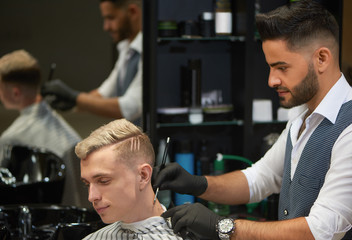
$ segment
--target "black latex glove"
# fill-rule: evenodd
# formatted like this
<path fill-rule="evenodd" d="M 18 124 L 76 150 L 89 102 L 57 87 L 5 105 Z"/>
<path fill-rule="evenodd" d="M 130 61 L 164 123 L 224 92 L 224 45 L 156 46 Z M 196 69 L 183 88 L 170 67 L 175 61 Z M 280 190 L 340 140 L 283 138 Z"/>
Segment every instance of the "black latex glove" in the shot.
<path fill-rule="evenodd" d="M 216 228 L 218 221 L 222 218 L 206 207 L 200 203 L 196 203 L 194 204 L 186 204 L 175 207 L 170 209 L 162 214 L 161 216 L 167 219 L 167 218 L 171 217 L 172 226 L 174 233 L 178 233 L 182 230 L 187 229 L 185 230 L 194 234 L 198 237 L 202 239 L 219 239 L 218 234 Z"/>
<path fill-rule="evenodd" d="M 159 172 L 160 166 L 154 167 L 153 172 L 152 179 L 154 192 L 158 186 L 160 190 L 171 190 L 178 193 L 183 194 L 188 194 L 198 196 L 205 192 L 208 186 L 207 179 L 203 176 L 192 175 L 188 172 L 177 163 L 172 163 L 168 164 Z"/>
<path fill-rule="evenodd" d="M 60 110 L 64 111 L 72 109 L 76 104 L 76 100 L 78 95 L 80 92 L 73 89 L 72 89 L 59 79 L 58 79 L 51 81 L 44 84 L 41 90 L 41 94 L 49 103 L 54 109 Z"/>

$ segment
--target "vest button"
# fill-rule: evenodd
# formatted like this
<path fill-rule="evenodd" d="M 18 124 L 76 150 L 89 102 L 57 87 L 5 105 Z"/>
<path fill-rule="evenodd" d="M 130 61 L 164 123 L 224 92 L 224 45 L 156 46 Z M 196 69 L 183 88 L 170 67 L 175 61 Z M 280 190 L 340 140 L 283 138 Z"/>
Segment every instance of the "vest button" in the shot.
<path fill-rule="evenodd" d="M 286 208 L 284 211 L 284 215 L 287 216 L 288 214 L 288 212 Z"/>

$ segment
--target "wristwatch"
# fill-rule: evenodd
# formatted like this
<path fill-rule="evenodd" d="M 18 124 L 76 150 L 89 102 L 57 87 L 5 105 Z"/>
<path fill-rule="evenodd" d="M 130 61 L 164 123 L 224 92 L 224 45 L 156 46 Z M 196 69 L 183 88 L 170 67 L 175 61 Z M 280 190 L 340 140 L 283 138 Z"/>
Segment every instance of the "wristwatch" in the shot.
<path fill-rule="evenodd" d="M 218 235 L 221 240 L 229 240 L 232 234 L 235 230 L 235 224 L 233 219 L 229 218 L 225 218 L 218 221 L 217 227 Z"/>

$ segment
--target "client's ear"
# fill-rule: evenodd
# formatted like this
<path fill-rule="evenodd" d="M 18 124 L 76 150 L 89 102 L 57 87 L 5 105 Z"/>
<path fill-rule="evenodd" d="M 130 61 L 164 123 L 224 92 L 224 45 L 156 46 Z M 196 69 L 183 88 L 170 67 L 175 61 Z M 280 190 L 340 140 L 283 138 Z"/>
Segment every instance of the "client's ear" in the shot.
<path fill-rule="evenodd" d="M 146 163 L 139 166 L 140 184 L 140 190 L 144 190 L 143 189 L 150 184 L 152 175 L 152 168 L 148 163 L 147 165 Z"/>

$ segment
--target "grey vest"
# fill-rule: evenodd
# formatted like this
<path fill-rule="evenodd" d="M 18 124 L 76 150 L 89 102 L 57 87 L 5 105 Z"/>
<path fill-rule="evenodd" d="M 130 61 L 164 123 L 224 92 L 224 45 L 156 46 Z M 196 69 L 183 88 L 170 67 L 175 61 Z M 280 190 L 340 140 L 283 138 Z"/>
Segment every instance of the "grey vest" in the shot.
<path fill-rule="evenodd" d="M 311 208 L 314 203 L 325 180 L 325 176 L 330 166 L 331 153 L 333 145 L 343 130 L 352 123 L 352 101 L 346 102 L 348 103 L 343 104 L 338 114 L 335 125 L 333 124 L 326 118 L 322 121 L 313 133 L 304 148 L 302 154 L 291 182 L 291 160 L 292 144 L 289 132 L 287 140 L 285 158 L 283 180 L 281 187 L 278 214 L 279 220 L 290 219 L 304 216 L 308 216 Z"/>

